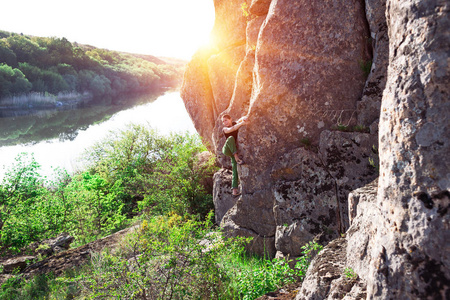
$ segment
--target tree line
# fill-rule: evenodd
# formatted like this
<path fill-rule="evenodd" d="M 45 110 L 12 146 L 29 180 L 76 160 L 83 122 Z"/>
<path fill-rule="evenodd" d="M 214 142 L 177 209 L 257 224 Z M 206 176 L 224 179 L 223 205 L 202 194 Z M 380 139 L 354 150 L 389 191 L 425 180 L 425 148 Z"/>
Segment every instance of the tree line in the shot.
<path fill-rule="evenodd" d="M 161 87 L 172 87 L 179 84 L 183 67 L 169 64 L 152 56 L 141 56 L 102 49 L 70 42 L 65 38 L 28 36 L 4 31 L 0 31 L 0 99 L 16 95 L 26 94 L 31 92 L 56 94 L 61 93 L 68 93 L 87 94 L 94 97 L 111 96 L 116 96 L 124 93 L 145 92 Z"/>

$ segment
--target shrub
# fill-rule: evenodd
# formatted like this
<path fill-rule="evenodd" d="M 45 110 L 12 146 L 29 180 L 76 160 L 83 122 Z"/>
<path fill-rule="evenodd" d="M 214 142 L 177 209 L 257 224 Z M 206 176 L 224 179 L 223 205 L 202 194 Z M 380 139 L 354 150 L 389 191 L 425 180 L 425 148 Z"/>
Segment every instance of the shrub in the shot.
<path fill-rule="evenodd" d="M 316 242 L 312 241 L 301 247 L 302 249 L 302 253 L 303 255 L 298 259 L 296 263 L 295 268 L 297 271 L 297 275 L 301 281 L 302 280 L 303 280 L 306 274 L 308 268 L 313 257 L 319 253 L 323 248 L 323 246 L 322 246 Z"/>
<path fill-rule="evenodd" d="M 211 232 L 211 214 L 206 221 L 200 221 L 175 214 L 170 215 L 154 217 L 144 221 L 136 232 L 130 236 L 120 255 L 104 252 L 94 257 L 92 261 L 92 273 L 89 277 L 89 289 L 94 297 L 120 298 L 175 299 L 220 299 L 227 284 L 228 279 L 218 265 L 221 253 L 235 247 L 236 243 L 220 239 L 220 235 Z"/>

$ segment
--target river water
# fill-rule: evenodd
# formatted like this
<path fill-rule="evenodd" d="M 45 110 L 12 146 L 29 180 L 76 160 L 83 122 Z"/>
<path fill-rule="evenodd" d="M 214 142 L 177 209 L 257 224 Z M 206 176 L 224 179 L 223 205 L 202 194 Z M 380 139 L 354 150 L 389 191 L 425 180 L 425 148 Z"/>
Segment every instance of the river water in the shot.
<path fill-rule="evenodd" d="M 172 132 L 185 132 L 196 133 L 195 129 L 178 92 L 168 92 L 162 95 L 150 95 L 135 97 L 113 103 L 106 101 L 102 104 L 76 108 L 41 111 L 31 113 L 23 111 L 0 111 L 0 179 L 4 177 L 4 174 L 14 161 L 18 154 L 23 152 L 32 153 L 37 161 L 42 167 L 41 174 L 50 177 L 55 167 L 62 167 L 71 173 L 83 168 L 78 158 L 86 149 L 107 136 L 110 131 L 124 129 L 129 123 L 148 125 L 156 130 L 161 134 L 168 134 Z"/>

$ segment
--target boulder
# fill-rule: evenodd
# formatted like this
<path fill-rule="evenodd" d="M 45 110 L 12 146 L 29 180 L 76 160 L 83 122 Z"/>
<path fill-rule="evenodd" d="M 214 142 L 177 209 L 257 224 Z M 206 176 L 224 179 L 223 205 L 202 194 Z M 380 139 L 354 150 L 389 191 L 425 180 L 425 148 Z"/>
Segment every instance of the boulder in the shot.
<path fill-rule="evenodd" d="M 3 268 L 3 273 L 12 273 L 17 271 L 20 272 L 24 270 L 30 262 L 37 258 L 34 256 L 20 256 L 22 257 L 17 257 L 6 260 L 7 261 L 2 262 Z"/>
<path fill-rule="evenodd" d="M 360 62 L 371 59 L 367 49 L 367 39 L 369 32 L 364 15 L 364 9 L 360 2 L 329 1 L 325 4 L 308 1 L 275 0 L 271 1 L 251 1 L 249 18 L 242 17 L 241 1 L 216 1 L 216 23 L 212 33 L 217 56 L 211 57 L 209 76 L 213 99 L 208 96 L 202 100 L 193 102 L 193 97 L 186 97 L 184 90 L 199 89 L 189 85 L 197 83 L 190 77 L 197 73 L 186 73 L 182 96 L 199 132 L 213 147 L 222 165 L 228 168 L 229 160 L 220 153 L 224 140 L 220 114 L 229 113 L 236 119 L 244 115 L 249 115 L 250 124 L 240 130 L 239 137 L 240 151 L 248 165 L 239 166 L 242 196 L 221 223 L 227 228 L 240 228 L 264 239 L 278 240 L 277 244 L 284 252 L 301 247 L 296 241 L 305 241 L 326 227 L 337 228 L 346 226 L 346 197 L 349 191 L 357 186 L 350 184 L 337 195 L 333 187 L 337 181 L 323 169 L 328 181 L 320 184 L 331 187 L 322 203 L 335 203 L 330 217 L 329 205 L 325 205 L 326 214 L 321 213 L 311 219 L 323 216 L 332 220 L 328 225 L 321 224 L 324 220 L 308 226 L 313 232 L 303 232 L 304 237 L 299 239 L 301 224 L 294 216 L 285 215 L 279 218 L 281 211 L 275 197 L 283 183 L 272 177 L 271 172 L 278 159 L 302 145 L 302 140 L 309 140 L 312 145 L 319 147 L 321 132 L 342 124 L 351 126 L 357 123 L 357 104 L 364 86 L 366 76 L 360 66 Z M 218 72 L 228 64 L 222 51 L 232 52 L 238 45 L 246 44 L 246 53 L 236 71 L 233 93 L 230 100 L 229 78 L 233 78 L 231 72 Z M 297 175 L 297 184 L 308 179 Z M 284 230 L 284 219 L 288 219 L 288 230 Z M 372 136 L 371 148 L 376 142 L 376 136 Z M 200 86 L 207 86 L 205 75 Z M 212 61 L 217 68 L 213 76 Z M 208 113 L 205 119 L 200 110 Z M 224 73 L 222 80 L 216 75 Z M 216 206 L 222 199 L 215 199 Z M 342 213 L 334 212 L 342 207 Z M 259 248 L 260 254 L 266 250 Z M 212 120 L 214 129 L 210 130 Z"/>
<path fill-rule="evenodd" d="M 347 247 L 346 238 L 339 238 L 329 243 L 315 258 L 311 263 L 301 288 L 295 299 L 298 300 L 312 300 L 335 299 L 366 299 L 365 283 L 351 269 L 347 268 L 345 253 Z"/>
<path fill-rule="evenodd" d="M 237 197 L 233 196 L 232 193 L 231 183 L 232 179 L 232 174 L 231 170 L 226 169 L 222 169 L 215 173 L 213 179 L 214 183 L 213 192 L 213 198 L 215 210 L 215 218 L 216 224 L 220 224 L 224 215 L 229 209 L 233 207 L 237 200 Z"/>

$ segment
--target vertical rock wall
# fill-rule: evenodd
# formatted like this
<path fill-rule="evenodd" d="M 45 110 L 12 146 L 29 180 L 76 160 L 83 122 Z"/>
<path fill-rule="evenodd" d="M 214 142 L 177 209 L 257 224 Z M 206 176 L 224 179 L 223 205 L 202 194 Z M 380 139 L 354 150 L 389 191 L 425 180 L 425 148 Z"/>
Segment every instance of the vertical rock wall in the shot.
<path fill-rule="evenodd" d="M 369 133 L 369 128 L 376 118 L 359 115 L 358 106 L 364 91 L 368 71 L 363 68 L 364 63 L 372 61 L 370 31 L 365 16 L 363 1 L 328 0 L 320 2 L 285 0 L 241 1 L 215 1 L 216 23 L 213 30 L 215 50 L 207 55 L 199 53 L 188 66 L 182 90 L 182 96 L 198 130 L 224 167 L 229 168 L 229 159 L 220 153 L 224 140 L 220 115 L 228 112 L 236 119 L 244 115 L 249 115 L 250 124 L 240 129 L 239 136 L 240 151 L 247 164 L 239 167 L 242 196 L 238 199 L 230 199 L 230 191 L 223 188 L 226 184 L 225 172 L 216 173 L 214 200 L 223 217 L 222 226 L 235 234 L 254 237 L 253 251 L 261 253 L 267 251 L 273 255 L 277 251 L 286 254 L 299 254 L 300 246 L 319 234 L 323 240 L 329 240 L 348 228 L 347 196 L 350 191 L 374 179 L 377 172 L 368 164 L 377 135 Z M 372 109 L 379 110 L 382 88 L 367 102 Z M 364 125 L 362 132 L 338 132 L 337 127 L 349 131 L 357 124 Z M 372 67 L 372 73 L 383 73 L 383 61 Z M 234 203 L 233 209 L 224 210 Z M 374 27 L 375 35 L 380 31 Z M 370 75 L 378 80 L 380 76 Z"/>
<path fill-rule="evenodd" d="M 358 275 L 352 288 L 362 287 L 362 292 L 367 299 L 450 299 L 450 184 L 449 180 L 450 148 L 449 144 L 450 124 L 448 117 L 450 110 L 449 92 L 450 86 L 449 62 L 450 46 L 450 3 L 446 1 L 419 0 L 396 1 L 388 0 L 386 12 L 389 36 L 389 61 L 388 76 L 382 101 L 379 130 L 380 174 L 378 184 L 371 184 L 352 192 L 350 197 L 351 225 L 346 234 L 346 257 L 339 260 Z M 317 271 L 327 267 L 326 263 L 318 260 L 313 264 L 315 269 L 310 269 L 296 299 L 313 299 L 325 289 L 317 284 L 326 280 L 326 275 Z M 338 272 L 336 268 L 331 271 L 338 275 L 327 282 L 326 291 L 321 297 L 328 299 L 342 289 L 343 271 Z M 355 299 L 348 293 L 345 298 Z"/>
<path fill-rule="evenodd" d="M 313 264 L 296 299 L 313 299 L 335 297 L 357 298 L 363 295 L 369 299 L 450 299 L 450 195 L 449 102 L 450 4 L 447 0 L 370 0 L 362 1 L 326 0 L 322 1 L 286 0 L 216 1 L 215 48 L 197 53 L 187 68 L 181 95 L 199 132 L 226 169 L 230 161 L 219 152 L 224 141 L 220 116 L 229 112 L 235 119 L 248 114 L 251 123 L 239 131 L 240 150 L 248 164 L 239 167 L 242 195 L 239 199 L 231 198 L 229 188 L 230 171 L 222 170 L 215 174 L 214 198 L 218 221 L 233 234 L 254 237 L 251 251 L 299 255 L 299 246 L 317 236 L 324 242 L 336 237 L 350 226 L 345 238 L 330 244 L 327 251 Z M 379 137 L 380 178 L 363 188 L 377 176 L 377 170 L 369 165 L 368 161 L 377 159 L 371 149 L 377 146 L 377 133 Z M 321 275 L 321 264 L 326 264 L 327 253 L 336 253 L 336 269 Z M 359 276 L 349 284 L 343 272 L 348 265 Z M 360 132 L 351 131 L 353 124 L 365 125 Z M 320 278 L 332 273 L 334 278 Z M 327 286 L 316 286 L 325 281 Z"/>
<path fill-rule="evenodd" d="M 388 79 L 382 102 L 379 139 L 380 153 L 380 174 L 377 204 L 381 212 L 381 216 L 377 221 L 378 228 L 373 239 L 374 247 L 372 253 L 373 261 L 369 278 L 368 293 L 370 297 L 387 299 L 391 297 L 399 299 L 450 299 L 450 215 L 448 210 L 450 201 L 450 123 L 448 117 L 450 113 L 450 83 L 449 64 L 450 42 L 450 2 L 429 0 L 415 1 L 397 1 L 387 0 L 387 15 L 390 44 Z"/>

